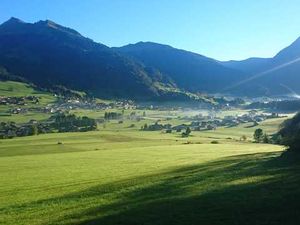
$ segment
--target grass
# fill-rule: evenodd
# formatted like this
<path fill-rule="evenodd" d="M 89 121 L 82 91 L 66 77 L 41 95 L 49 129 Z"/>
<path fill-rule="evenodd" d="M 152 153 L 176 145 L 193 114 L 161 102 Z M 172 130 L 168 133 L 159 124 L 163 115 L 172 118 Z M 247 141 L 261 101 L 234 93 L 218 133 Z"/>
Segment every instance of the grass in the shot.
<path fill-rule="evenodd" d="M 122 125 L 115 120 L 99 125 L 99 131 L 80 133 L 57 133 L 4 140 L 0 140 L 0 224 L 13 225 L 42 225 L 46 224 L 61 225 L 73 224 L 130 225 L 139 224 L 171 225 L 252 224 L 300 224 L 300 189 L 299 164 L 287 162 L 280 157 L 284 147 L 272 145 L 251 143 L 254 129 L 261 128 L 269 134 L 276 132 L 279 125 L 285 118 L 268 120 L 255 127 L 245 123 L 235 127 L 222 127 L 212 131 L 193 132 L 189 138 L 182 138 L 180 133 L 165 134 L 159 131 L 155 132 L 140 131 L 139 128 L 146 123 L 151 124 L 158 120 L 162 123 L 180 124 L 191 122 L 177 116 L 196 115 L 198 111 L 164 111 L 146 110 L 146 118 L 140 121 L 124 119 Z M 36 93 L 31 87 L 15 82 L 4 84 L 0 82 L 0 95 L 10 96 L 17 95 L 41 95 L 44 104 L 51 102 L 54 98 L 46 93 Z M 41 120 L 46 119 L 48 115 L 33 112 L 23 115 L 0 116 L 0 122 L 9 120 L 21 123 L 33 119 Z M 97 119 L 103 119 L 104 110 L 75 110 L 71 112 L 81 116 L 85 115 Z M 222 116 L 245 112 L 243 111 L 222 112 Z M 241 135 L 246 135 L 248 140 L 244 142 L 240 141 Z M 142 115 L 145 110 L 134 110 L 137 115 Z M 125 110 L 123 115 L 128 116 L 133 110 Z M 0 112 L 6 111 L 1 105 Z"/>
<path fill-rule="evenodd" d="M 40 97 L 40 104 L 45 105 L 51 103 L 55 101 L 55 97 L 52 95 L 48 93 L 35 90 L 34 88 L 29 85 L 25 83 L 12 81 L 0 81 L 0 96 L 4 96 L 17 97 L 29 96 L 33 95 L 39 97 Z"/>
<path fill-rule="evenodd" d="M 0 96 L 7 96 L 18 97 L 30 95 L 34 92 L 33 88 L 26 84 L 21 82 L 9 81 L 1 81 L 0 84 Z"/>
<path fill-rule="evenodd" d="M 282 122 L 288 118 L 285 117 L 283 118 L 269 119 L 264 121 L 260 124 L 257 126 L 252 127 L 252 123 L 249 123 L 241 124 L 237 126 L 228 128 L 226 127 L 222 127 L 215 130 L 203 132 L 199 133 L 204 137 L 210 137 L 225 138 L 229 137 L 238 140 L 240 139 L 242 135 L 245 135 L 249 141 L 253 141 L 253 134 L 256 129 L 260 128 L 269 135 L 273 134 L 280 129 L 279 128 L 279 127 Z"/>
<path fill-rule="evenodd" d="M 36 120 L 44 120 L 49 118 L 51 116 L 48 114 L 43 114 L 39 112 L 28 112 L 30 113 L 22 114 L 4 114 L 4 116 L 1 116 L 0 114 L 0 121 L 3 122 L 7 122 L 12 121 L 18 123 L 25 123 L 33 119 Z M 0 113 L 1 111 L 1 106 L 0 108 Z"/>
<path fill-rule="evenodd" d="M 50 115 L 40 113 L 40 112 L 31 111 L 25 114 L 10 114 L 9 111 L 11 109 L 20 107 L 23 108 L 28 108 L 33 107 L 33 108 L 45 106 L 56 101 L 56 97 L 49 93 L 45 92 L 38 91 L 29 85 L 25 83 L 12 81 L 0 81 L 0 96 L 13 97 L 35 96 L 39 97 L 39 103 L 38 105 L 30 103 L 24 106 L 10 105 L 0 105 L 0 122 L 4 122 L 13 121 L 17 123 L 23 123 L 27 122 L 32 119 L 41 120 L 47 119 Z"/>
<path fill-rule="evenodd" d="M 299 209 L 299 165 L 284 163 L 279 157 L 283 149 L 279 146 L 236 141 L 241 132 L 251 134 L 253 129 L 238 127 L 206 132 L 192 132 L 193 136 L 188 138 L 180 138 L 178 134 L 163 134 L 159 132 L 144 132 L 133 129 L 119 128 L 114 130 L 114 125 L 108 125 L 108 128 L 93 132 L 79 133 L 51 134 L 5 140 L 0 141 L 0 224 L 29 224 L 33 225 L 44 224 L 228 224 L 298 224 L 300 218 L 297 213 Z M 275 130 L 280 121 L 274 120 L 260 124 L 262 128 Z M 211 144 L 212 140 L 217 140 L 219 144 Z"/>

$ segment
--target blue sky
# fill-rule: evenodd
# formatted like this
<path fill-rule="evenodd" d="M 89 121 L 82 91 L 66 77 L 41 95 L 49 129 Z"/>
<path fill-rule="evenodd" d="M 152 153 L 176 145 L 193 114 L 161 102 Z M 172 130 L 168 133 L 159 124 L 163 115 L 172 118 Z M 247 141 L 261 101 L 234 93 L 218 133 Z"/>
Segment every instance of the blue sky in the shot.
<path fill-rule="evenodd" d="M 238 59 L 244 59 L 252 56 L 269 57 L 274 55 L 280 50 L 288 45 L 300 36 L 300 0 L 295 0 L 163 0 L 0 0 L 0 24 L 13 16 L 28 22 L 34 22 L 41 20 L 50 19 L 58 23 L 75 29 L 85 36 L 109 46 L 120 46 L 141 41 L 153 41 L 192 51 L 221 60 Z"/>

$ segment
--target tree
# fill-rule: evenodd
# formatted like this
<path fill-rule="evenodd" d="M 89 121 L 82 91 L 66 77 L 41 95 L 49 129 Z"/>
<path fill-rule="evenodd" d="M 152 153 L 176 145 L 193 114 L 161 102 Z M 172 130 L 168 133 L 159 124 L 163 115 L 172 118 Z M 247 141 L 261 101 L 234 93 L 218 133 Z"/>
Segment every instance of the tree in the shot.
<path fill-rule="evenodd" d="M 185 132 L 182 133 L 182 137 L 188 137 L 190 135 L 191 131 L 190 127 L 187 127 Z"/>
<path fill-rule="evenodd" d="M 272 143 L 275 144 L 280 144 L 278 145 L 282 144 L 282 138 L 281 134 L 277 133 L 278 134 L 274 134 L 271 139 Z"/>
<path fill-rule="evenodd" d="M 263 136 L 263 130 L 259 128 L 257 129 L 256 129 L 253 136 L 255 141 L 255 142 L 259 143 L 261 140 Z"/>
<path fill-rule="evenodd" d="M 189 136 L 191 132 L 191 131 L 190 127 L 187 127 L 185 132 L 187 136 Z"/>
<path fill-rule="evenodd" d="M 270 141 L 268 135 L 265 133 L 263 136 L 263 143 L 269 143 Z"/>
<path fill-rule="evenodd" d="M 147 130 L 148 129 L 148 125 L 146 124 L 145 123 L 143 127 L 142 125 L 142 130 Z"/>
<path fill-rule="evenodd" d="M 36 125 L 32 125 L 32 134 L 34 135 L 38 135 L 38 127 Z"/>

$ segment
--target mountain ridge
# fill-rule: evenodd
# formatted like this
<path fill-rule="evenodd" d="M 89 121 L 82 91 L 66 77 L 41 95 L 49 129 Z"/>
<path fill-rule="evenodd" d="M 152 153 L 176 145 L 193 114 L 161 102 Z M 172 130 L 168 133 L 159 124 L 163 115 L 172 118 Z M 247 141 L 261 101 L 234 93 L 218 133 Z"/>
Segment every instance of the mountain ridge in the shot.
<path fill-rule="evenodd" d="M 300 78 L 297 74 L 300 70 L 300 37 L 289 46 L 283 49 L 272 58 L 259 58 L 255 57 L 240 61 L 230 61 L 224 62 L 213 59 L 200 54 L 149 41 L 126 45 L 121 47 L 109 47 L 85 37 L 75 30 L 58 24 L 50 20 L 43 20 L 33 23 L 27 23 L 17 18 L 13 17 L 0 25 L 0 65 L 12 73 L 41 86 L 62 85 L 75 90 L 84 91 L 99 97 L 110 98 L 157 99 L 176 98 L 179 93 L 184 94 L 185 92 L 213 94 L 221 93 L 242 96 L 250 96 L 286 94 L 292 92 L 300 92 L 298 85 Z"/>
<path fill-rule="evenodd" d="M 140 64 L 114 51 L 110 48 L 100 43 L 93 42 L 92 40 L 84 37 L 77 32 L 69 28 L 64 27 L 49 20 L 41 21 L 34 23 L 26 23 L 13 17 L 12 19 L 0 25 L 0 64 L 8 70 L 37 84 L 43 86 L 47 86 L 60 84 L 72 89 L 83 90 L 100 97 L 113 97 L 138 98 L 141 96 L 146 98 L 156 97 L 160 95 L 160 90 L 155 85 L 163 80 L 164 84 L 171 87 L 176 87 L 171 82 L 156 70 L 147 68 Z"/>
<path fill-rule="evenodd" d="M 173 79 L 178 86 L 192 92 L 203 92 L 216 93 L 224 88 L 224 84 L 222 78 L 225 78 L 227 83 L 235 82 L 243 77 L 243 73 L 227 68 L 220 64 L 215 60 L 199 54 L 176 48 L 170 46 L 152 42 L 140 42 L 128 45 L 114 49 L 142 63 L 147 66 L 155 67 Z"/>
<path fill-rule="evenodd" d="M 293 43 L 288 46 L 277 53 L 274 57 L 270 58 L 250 58 L 245 60 L 239 61 L 234 61 L 220 62 L 224 65 L 231 68 L 246 72 L 250 75 L 248 79 L 253 78 L 247 85 L 250 88 L 257 87 L 258 83 L 265 91 L 260 88 L 261 92 L 257 92 L 261 95 L 293 94 L 297 94 L 300 93 L 300 88 L 298 84 L 300 83 L 300 76 L 298 75 L 300 72 L 300 38 L 297 38 Z M 242 84 L 239 89 L 244 89 L 245 91 L 246 86 Z"/>

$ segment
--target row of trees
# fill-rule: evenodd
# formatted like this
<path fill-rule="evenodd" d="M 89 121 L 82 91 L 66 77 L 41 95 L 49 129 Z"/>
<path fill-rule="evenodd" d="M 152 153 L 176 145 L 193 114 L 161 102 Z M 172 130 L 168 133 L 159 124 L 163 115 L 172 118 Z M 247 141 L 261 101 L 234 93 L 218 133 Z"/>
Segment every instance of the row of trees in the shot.
<path fill-rule="evenodd" d="M 299 110 L 300 108 L 300 100 L 292 100 L 294 101 L 288 100 L 284 100 L 286 101 L 272 101 L 267 103 L 261 102 L 255 102 L 251 104 L 246 107 L 248 109 L 274 109 L 282 111 L 292 111 Z"/>
<path fill-rule="evenodd" d="M 17 124 L 14 122 L 1 122 L 0 125 L 0 139 L 4 139 L 17 137 L 30 136 L 39 134 L 44 133 L 48 133 L 52 131 L 48 125 L 49 124 L 44 124 L 40 123 L 34 124 L 29 123 L 25 124 Z"/>
<path fill-rule="evenodd" d="M 263 142 L 261 143 L 270 143 L 271 141 L 268 135 L 267 134 L 266 132 L 265 134 L 261 128 L 257 129 L 256 129 L 253 136 L 255 141 L 255 142 L 259 143 Z"/>
<path fill-rule="evenodd" d="M 172 133 L 172 131 L 171 124 L 158 124 L 156 121 L 156 123 L 151 125 L 145 124 L 141 127 L 141 130 L 146 131 L 157 131 L 161 130 L 166 129 L 166 133 Z M 188 137 L 191 133 L 192 132 L 190 128 L 191 127 L 186 127 L 186 130 L 185 131 L 181 133 L 182 137 Z"/>
<path fill-rule="evenodd" d="M 300 113 L 298 113 L 291 119 L 289 119 L 283 122 L 280 127 L 280 131 L 276 134 L 271 137 L 270 139 L 266 133 L 264 133 L 262 129 L 256 129 L 254 133 L 254 138 L 256 142 L 270 143 L 274 143 L 284 145 L 288 147 L 290 151 L 296 152 L 300 152 Z"/>
<path fill-rule="evenodd" d="M 36 135 L 44 133 L 61 132 L 80 132 L 96 130 L 97 128 L 97 123 L 95 119 L 89 118 L 85 116 L 83 117 L 78 117 L 72 114 L 67 114 L 61 113 L 53 116 L 47 121 L 42 122 L 32 121 L 28 123 L 22 124 L 17 124 L 14 122 L 0 122 L 0 139 L 3 139 L 16 137 Z"/>
<path fill-rule="evenodd" d="M 121 113 L 113 112 L 105 112 L 104 117 L 105 120 L 112 120 L 121 119 L 123 115 Z"/>
<path fill-rule="evenodd" d="M 59 113 L 51 118 L 55 121 L 52 123 L 52 127 L 60 132 L 68 132 L 85 131 L 89 131 L 96 130 L 97 128 L 97 123 L 95 119 L 89 118 L 85 116 L 81 117 L 78 117 L 73 114 L 69 114 Z"/>
<path fill-rule="evenodd" d="M 145 124 L 141 127 L 141 130 L 146 131 L 157 131 L 165 129 L 170 129 L 171 127 L 171 125 L 169 124 L 160 124 L 157 122 L 154 124 L 149 124 L 151 125 Z"/>

